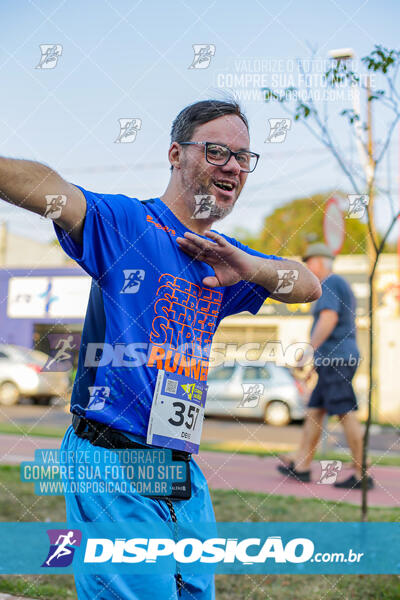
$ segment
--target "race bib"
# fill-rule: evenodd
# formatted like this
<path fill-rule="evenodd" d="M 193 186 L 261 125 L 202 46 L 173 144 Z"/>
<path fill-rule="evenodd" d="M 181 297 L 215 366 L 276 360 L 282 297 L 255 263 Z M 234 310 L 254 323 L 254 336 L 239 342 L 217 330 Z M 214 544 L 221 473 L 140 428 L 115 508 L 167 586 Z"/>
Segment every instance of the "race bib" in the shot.
<path fill-rule="evenodd" d="M 189 452 L 198 455 L 202 429 L 207 390 L 208 386 L 205 382 L 199 382 L 187 376 L 174 373 L 167 373 L 163 370 L 159 370 L 156 383 L 152 404 L 147 433 L 147 443 L 153 445 Z"/>

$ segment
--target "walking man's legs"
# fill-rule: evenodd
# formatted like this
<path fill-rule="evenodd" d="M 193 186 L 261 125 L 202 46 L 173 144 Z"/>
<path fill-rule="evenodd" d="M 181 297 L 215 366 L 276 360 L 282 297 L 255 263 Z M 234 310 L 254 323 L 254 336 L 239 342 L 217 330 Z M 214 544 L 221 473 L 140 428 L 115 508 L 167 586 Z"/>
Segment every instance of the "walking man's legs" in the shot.
<path fill-rule="evenodd" d="M 285 465 L 279 465 L 278 469 L 281 473 L 295 478 L 301 481 L 306 482 L 310 481 L 310 466 L 317 448 L 321 436 L 325 411 L 323 408 L 317 408 L 313 407 L 308 409 L 302 432 L 302 437 L 298 448 L 295 454 L 280 458 Z"/>
<path fill-rule="evenodd" d="M 355 411 L 351 411 L 338 416 L 343 427 L 347 442 L 350 449 L 353 460 L 353 465 L 355 473 L 346 479 L 335 483 L 335 487 L 355 489 L 361 487 L 362 473 L 362 459 L 363 437 L 362 428 L 357 418 Z M 367 486 L 370 490 L 374 485 L 372 477 L 368 476 L 367 479 Z"/>
<path fill-rule="evenodd" d="M 301 481 L 306 482 L 310 481 L 310 467 L 321 436 L 323 425 L 323 419 L 325 414 L 338 416 L 343 426 L 348 445 L 352 454 L 355 473 L 345 480 L 334 483 L 336 487 L 348 488 L 352 489 L 361 487 L 362 453 L 363 437 L 362 428 L 356 416 L 357 406 L 357 400 L 352 385 L 352 381 L 356 368 L 349 365 L 318 367 L 319 380 L 311 395 L 306 419 L 303 428 L 301 441 L 296 453 L 281 459 L 284 464 L 277 467 L 280 472 Z M 368 488 L 374 487 L 372 478 L 368 476 Z"/>
<path fill-rule="evenodd" d="M 361 424 L 358 420 L 354 411 L 352 411 L 338 416 L 343 427 L 347 442 L 352 455 L 355 472 L 357 479 L 361 479 L 362 475 L 362 458 L 363 436 Z"/>
<path fill-rule="evenodd" d="M 296 453 L 294 456 L 294 467 L 296 471 L 308 471 L 318 446 L 319 441 L 322 433 L 323 424 L 323 420 L 325 413 L 325 409 L 315 408 L 309 408 L 303 428 L 301 441 Z"/>

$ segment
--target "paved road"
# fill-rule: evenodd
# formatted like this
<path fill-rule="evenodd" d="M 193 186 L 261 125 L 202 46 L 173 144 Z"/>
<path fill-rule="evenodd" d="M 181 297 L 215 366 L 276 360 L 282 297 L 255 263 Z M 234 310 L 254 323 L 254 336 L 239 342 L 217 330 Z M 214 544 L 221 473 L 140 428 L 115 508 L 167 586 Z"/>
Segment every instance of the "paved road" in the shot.
<path fill-rule="evenodd" d="M 299 441 L 301 434 L 301 425 L 295 424 L 285 427 L 272 427 L 260 422 L 245 422 L 239 423 L 232 420 L 226 420 L 208 417 L 205 421 L 202 438 L 202 442 L 239 442 L 248 446 L 261 444 L 266 449 L 271 448 L 284 451 L 294 449 Z M 30 405 L 20 405 L 13 407 L 0 407 L 0 422 L 7 422 L 27 426 L 48 427 L 67 428 L 71 421 L 71 415 L 58 407 L 46 407 Z M 397 432 L 393 429 L 383 428 L 372 426 L 371 431 L 370 449 L 377 454 L 381 453 L 389 455 L 400 454 L 400 428 Z M 326 444 L 327 449 L 340 451 L 348 447 L 338 424 L 334 424 L 331 428 Z"/>
<path fill-rule="evenodd" d="M 273 427 L 262 423 L 246 422 L 238 423 L 232 420 L 212 419 L 207 418 L 203 430 L 202 441 L 216 442 L 220 441 L 245 440 L 248 444 L 259 442 L 266 448 L 271 447 L 284 450 L 296 447 L 301 437 L 301 425 L 293 424 L 286 427 Z M 372 425 L 370 429 L 370 449 L 378 454 L 400 455 L 400 429 L 389 428 Z M 339 423 L 332 423 L 326 442 L 327 449 L 339 451 L 347 449 L 347 444 Z"/>

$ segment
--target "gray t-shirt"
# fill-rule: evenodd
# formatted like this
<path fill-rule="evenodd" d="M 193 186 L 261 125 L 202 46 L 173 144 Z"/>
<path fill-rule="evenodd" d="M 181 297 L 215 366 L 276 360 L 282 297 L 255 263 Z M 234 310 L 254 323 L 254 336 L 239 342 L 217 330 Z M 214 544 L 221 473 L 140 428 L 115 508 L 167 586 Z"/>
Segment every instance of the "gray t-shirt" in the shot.
<path fill-rule="evenodd" d="M 356 327 L 355 323 L 356 301 L 353 293 L 349 284 L 343 277 L 332 273 L 321 284 L 322 290 L 322 294 L 313 306 L 312 313 L 314 317 L 314 321 L 311 330 L 312 333 L 322 310 L 327 309 L 333 310 L 338 313 L 339 318 L 336 327 L 328 338 L 315 352 L 315 357 L 320 359 L 325 357 L 334 358 L 342 358 L 347 360 L 351 357 L 359 358 L 359 352 L 356 340 Z"/>

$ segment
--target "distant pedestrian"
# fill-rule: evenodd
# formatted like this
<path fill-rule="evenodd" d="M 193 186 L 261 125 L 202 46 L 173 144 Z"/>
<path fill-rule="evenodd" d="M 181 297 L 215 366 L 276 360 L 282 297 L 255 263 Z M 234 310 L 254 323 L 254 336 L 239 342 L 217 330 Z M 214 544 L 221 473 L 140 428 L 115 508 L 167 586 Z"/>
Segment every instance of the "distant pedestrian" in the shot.
<path fill-rule="evenodd" d="M 295 454 L 291 457 L 285 456 L 280 459 L 286 464 L 277 466 L 280 472 L 299 481 L 307 482 L 311 480 L 310 467 L 323 430 L 323 420 L 325 415 L 337 415 L 343 427 L 353 459 L 354 473 L 344 480 L 333 483 L 338 488 L 360 488 L 362 483 L 362 452 L 363 438 L 361 426 L 356 416 L 357 401 L 352 385 L 352 381 L 359 363 L 360 356 L 356 340 L 356 328 L 355 321 L 356 301 L 350 286 L 344 278 L 332 272 L 332 268 L 334 256 L 325 244 L 315 243 L 308 248 L 303 259 L 307 266 L 321 281 L 322 294 L 313 307 L 314 320 L 311 331 L 311 345 L 314 351 L 314 366 L 318 376 L 318 382 L 311 395 L 300 444 Z M 372 478 L 368 477 L 368 488 L 372 488 L 374 484 Z"/>

